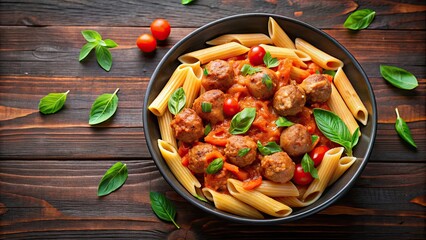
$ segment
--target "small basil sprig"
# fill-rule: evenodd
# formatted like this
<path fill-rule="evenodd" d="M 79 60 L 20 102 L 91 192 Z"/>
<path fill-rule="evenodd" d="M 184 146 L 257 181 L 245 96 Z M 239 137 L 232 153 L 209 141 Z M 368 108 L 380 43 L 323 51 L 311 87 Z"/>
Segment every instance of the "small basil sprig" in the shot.
<path fill-rule="evenodd" d="M 243 134 L 247 132 L 251 126 L 255 118 L 256 114 L 256 108 L 245 108 L 240 112 L 235 115 L 234 116 L 231 121 L 231 124 L 229 129 L 229 133 L 234 134 Z"/>
<path fill-rule="evenodd" d="M 277 122 L 275 122 L 278 127 L 288 127 L 293 125 L 295 124 L 284 117 L 280 117 L 275 121 Z"/>
<path fill-rule="evenodd" d="M 312 144 L 314 144 L 319 138 L 319 136 L 317 135 L 313 135 L 311 136 Z"/>
<path fill-rule="evenodd" d="M 411 90 L 417 87 L 418 86 L 418 82 L 416 77 L 411 73 L 401 68 L 396 67 L 394 66 L 380 65 L 380 72 L 383 78 L 389 82 L 389 83 L 398 88 L 406 90 Z"/>
<path fill-rule="evenodd" d="M 70 91 L 68 90 L 67 92 L 61 93 L 50 93 L 42 98 L 39 103 L 38 107 L 40 112 L 44 114 L 52 114 L 58 112 L 64 105 L 66 101 L 67 95 Z"/>
<path fill-rule="evenodd" d="M 202 102 L 201 104 L 202 112 L 205 113 L 210 113 L 212 109 L 212 104 L 209 102 Z"/>
<path fill-rule="evenodd" d="M 209 174 L 214 174 L 221 170 L 223 166 L 223 159 L 221 158 L 216 158 L 210 163 L 206 169 L 206 173 Z"/>
<path fill-rule="evenodd" d="M 205 127 L 204 131 L 204 135 L 208 135 L 212 129 L 211 125 L 209 122 Z"/>
<path fill-rule="evenodd" d="M 247 155 L 250 151 L 252 149 L 248 148 L 241 148 L 243 149 L 239 149 L 238 154 L 239 157 L 243 157 Z"/>
<path fill-rule="evenodd" d="M 270 53 L 271 52 L 266 52 L 263 58 L 263 61 L 267 68 L 271 68 L 276 67 L 279 65 L 279 62 L 277 58 L 272 58 L 272 57 Z"/>
<path fill-rule="evenodd" d="M 400 117 L 399 112 L 397 108 L 395 108 L 395 110 L 397 117 L 395 125 L 395 128 L 400 137 L 408 143 L 415 148 L 417 148 L 416 144 L 415 143 L 410 130 L 405 120 Z"/>
<path fill-rule="evenodd" d="M 257 144 L 259 152 L 263 155 L 266 156 L 266 155 L 270 155 L 277 152 L 281 152 L 282 150 L 280 146 L 275 142 L 269 142 L 264 146 L 262 145 L 260 141 L 258 141 Z"/>
<path fill-rule="evenodd" d="M 336 71 L 332 70 L 325 70 L 324 69 L 323 74 L 326 74 L 332 76 L 334 79 L 334 77 L 336 73 Z"/>
<path fill-rule="evenodd" d="M 249 64 L 244 64 L 241 70 L 241 72 L 244 76 L 248 75 L 252 75 L 258 72 L 259 72 L 263 71 L 259 68 L 253 67 Z"/>
<path fill-rule="evenodd" d="M 204 68 L 203 73 L 206 77 L 208 74 L 209 74 L 207 68 Z"/>
<path fill-rule="evenodd" d="M 318 108 L 313 109 L 313 114 L 317 125 L 320 130 L 324 135 L 326 137 L 333 142 L 337 143 L 344 147 L 348 155 L 352 157 L 352 150 L 354 146 L 358 143 L 359 135 L 359 127 L 355 130 L 353 136 L 350 132 L 348 128 L 342 120 L 342 119 L 332 112 Z"/>
<path fill-rule="evenodd" d="M 271 78 L 270 78 L 268 74 L 264 74 L 262 78 L 262 83 L 266 85 L 266 86 L 269 90 L 273 88 L 273 82 Z"/>
<path fill-rule="evenodd" d="M 93 30 L 85 30 L 81 32 L 83 36 L 88 42 L 81 48 L 79 57 L 79 61 L 84 60 L 95 47 L 95 51 L 98 64 L 106 71 L 110 71 L 112 64 L 112 56 L 108 48 L 114 48 L 119 45 L 111 39 L 102 40 L 101 35 L 97 32 Z"/>
<path fill-rule="evenodd" d="M 181 4 L 183 5 L 187 5 L 193 2 L 194 1 L 196 0 L 181 0 Z"/>
<path fill-rule="evenodd" d="M 353 30 L 359 30 L 367 28 L 373 20 L 376 12 L 370 9 L 362 9 L 354 12 L 350 14 L 344 23 L 344 27 Z"/>
<path fill-rule="evenodd" d="M 306 152 L 301 161 L 301 165 L 304 172 L 308 173 L 309 172 L 313 178 L 319 178 L 317 170 L 314 166 L 314 162 L 311 158 Z"/>
<path fill-rule="evenodd" d="M 103 122 L 107 120 L 113 116 L 117 109 L 118 105 L 118 100 L 117 93 L 120 89 L 118 87 L 113 94 L 103 94 L 98 97 L 94 102 L 92 105 L 89 117 L 89 124 L 92 125 L 98 124 Z"/>
<path fill-rule="evenodd" d="M 161 219 L 165 221 L 172 222 L 178 229 L 180 228 L 174 220 L 176 215 L 176 210 L 174 206 L 170 200 L 166 198 L 163 194 L 156 192 L 150 192 L 150 200 L 151 206 L 155 214 Z"/>
<path fill-rule="evenodd" d="M 184 91 L 182 87 L 181 87 L 176 90 L 175 90 L 171 96 L 168 101 L 168 108 L 171 113 L 175 115 L 179 113 L 184 107 L 186 102 L 186 96 Z"/>
<path fill-rule="evenodd" d="M 118 162 L 108 169 L 102 178 L 98 186 L 97 195 L 99 196 L 103 196 L 107 195 L 121 187 L 126 181 L 128 176 L 128 172 L 126 164 L 120 163 L 122 162 Z"/>

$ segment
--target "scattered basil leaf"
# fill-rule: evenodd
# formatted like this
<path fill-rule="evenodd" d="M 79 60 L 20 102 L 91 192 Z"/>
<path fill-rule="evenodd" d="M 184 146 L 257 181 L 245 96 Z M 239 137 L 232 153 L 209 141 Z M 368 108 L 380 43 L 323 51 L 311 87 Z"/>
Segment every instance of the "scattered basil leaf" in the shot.
<path fill-rule="evenodd" d="M 277 122 L 275 122 L 278 127 L 288 127 L 293 125 L 295 124 L 284 117 L 280 117 L 275 121 Z"/>
<path fill-rule="evenodd" d="M 279 62 L 277 58 L 272 58 L 272 57 L 270 53 L 271 52 L 266 52 L 264 56 L 263 61 L 267 68 L 271 68 L 276 67 L 279 65 Z"/>
<path fill-rule="evenodd" d="M 411 73 L 401 68 L 396 67 L 394 66 L 380 65 L 380 72 L 383 78 L 389 82 L 389 83 L 398 88 L 406 90 L 411 90 L 417 87 L 418 86 L 418 82 L 416 77 Z"/>
<path fill-rule="evenodd" d="M 61 93 L 50 93 L 42 98 L 39 103 L 38 107 L 40 112 L 43 114 L 52 114 L 58 112 L 64 105 L 66 101 L 67 95 L 70 91 L 68 90 L 67 92 Z"/>
<path fill-rule="evenodd" d="M 118 46 L 118 44 L 114 41 L 110 39 L 106 39 L 105 41 L 104 39 L 105 46 L 109 48 L 114 48 Z"/>
<path fill-rule="evenodd" d="M 170 200 L 166 198 L 163 194 L 156 192 L 150 192 L 150 200 L 151 206 L 155 214 L 161 219 L 165 221 L 172 222 L 176 227 L 178 229 L 180 228 L 174 220 L 176 215 L 176 210 L 174 206 Z"/>
<path fill-rule="evenodd" d="M 324 69 L 323 74 L 326 74 L 332 76 L 334 79 L 334 77 L 336 73 L 336 71 L 332 70 L 325 70 Z"/>
<path fill-rule="evenodd" d="M 120 163 L 122 162 L 118 162 L 113 165 L 113 166 L 109 168 L 103 176 L 98 186 L 97 195 L 99 196 L 103 196 L 107 195 L 121 187 L 126 181 L 128 176 L 128 172 L 126 164 Z"/>
<path fill-rule="evenodd" d="M 201 104 L 202 112 L 206 113 L 210 113 L 212 109 L 212 104 L 208 102 L 202 102 Z"/>
<path fill-rule="evenodd" d="M 206 169 L 206 173 L 209 174 L 214 174 L 221 170 L 223 166 L 223 159 L 221 158 L 216 158 L 210 163 Z"/>
<path fill-rule="evenodd" d="M 208 135 L 212 129 L 211 126 L 210 122 L 209 124 L 206 125 L 204 131 L 204 135 Z"/>
<path fill-rule="evenodd" d="M 175 115 L 176 115 L 185 107 L 186 101 L 186 96 L 184 91 L 182 87 L 181 87 L 177 89 L 176 89 L 171 96 L 168 101 L 168 108 L 171 113 Z"/>
<path fill-rule="evenodd" d="M 181 0 L 181 4 L 184 5 L 186 5 L 191 3 L 196 0 Z"/>
<path fill-rule="evenodd" d="M 100 66 L 106 71 L 110 71 L 112 64 L 112 56 L 110 52 L 107 47 L 99 45 L 97 45 L 95 49 L 97 61 Z"/>
<path fill-rule="evenodd" d="M 252 149 L 248 148 L 243 148 L 238 151 L 238 155 L 239 157 L 243 157 L 247 155 L 250 151 Z"/>
<path fill-rule="evenodd" d="M 252 75 L 258 72 L 259 72 L 263 71 L 259 68 L 253 67 L 249 64 L 244 64 L 241 70 L 241 71 L 244 76 L 248 75 Z"/>
<path fill-rule="evenodd" d="M 84 30 L 81 32 L 84 38 L 89 42 L 95 42 L 102 39 L 101 35 L 96 31 L 92 30 Z"/>
<path fill-rule="evenodd" d="M 103 122 L 107 120 L 111 117 L 113 116 L 117 109 L 118 105 L 118 100 L 117 93 L 119 89 L 118 87 L 113 94 L 103 94 L 98 97 L 97 98 L 92 105 L 89 117 L 89 124 L 92 125 L 98 124 Z"/>
<path fill-rule="evenodd" d="M 395 128 L 400 137 L 408 143 L 415 148 L 417 148 L 416 144 L 415 143 L 410 130 L 407 124 L 404 119 L 403 120 L 400 116 L 397 108 L 395 108 L 395 110 L 397 117 L 395 125 Z"/>
<path fill-rule="evenodd" d="M 85 59 L 92 50 L 94 48 L 97 46 L 97 43 L 93 42 L 89 42 L 85 44 L 81 49 L 79 57 L 79 61 L 81 61 Z"/>
<path fill-rule="evenodd" d="M 229 132 L 232 134 L 243 134 L 247 132 L 251 126 L 255 118 L 256 114 L 256 108 L 245 108 L 234 116 L 231 121 L 231 126 L 230 124 Z"/>
<path fill-rule="evenodd" d="M 344 23 L 344 27 L 353 30 L 359 30 L 367 28 L 373 20 L 376 12 L 370 9 L 362 9 L 354 12 L 350 14 Z"/>
<path fill-rule="evenodd" d="M 269 142 L 264 146 L 262 145 L 260 141 L 258 141 L 257 144 L 259 152 L 263 155 L 266 156 L 266 155 L 270 155 L 277 152 L 281 152 L 282 150 L 280 146 L 275 142 Z"/>
<path fill-rule="evenodd" d="M 204 68 L 203 73 L 206 77 L 208 74 L 209 74 L 207 68 Z"/>
<path fill-rule="evenodd" d="M 312 144 L 314 144 L 319 138 L 319 136 L 317 135 L 313 135 L 311 136 Z"/>
<path fill-rule="evenodd" d="M 262 83 L 266 85 L 266 86 L 269 90 L 273 88 L 273 84 L 272 80 L 269 76 L 269 75 L 265 73 L 262 78 Z"/>
<path fill-rule="evenodd" d="M 110 71 L 112 64 L 112 56 L 108 48 L 113 48 L 119 45 L 111 39 L 102 40 L 101 36 L 98 32 L 91 30 L 85 30 L 81 32 L 83 36 L 88 42 L 84 45 L 80 51 L 79 58 L 79 62 L 85 59 L 94 48 L 95 50 L 96 56 L 98 64 L 106 71 Z"/>
<path fill-rule="evenodd" d="M 308 172 L 310 173 L 312 177 L 317 179 L 319 178 L 317 170 L 314 166 L 314 162 L 311 158 L 306 152 L 301 161 L 301 164 L 303 171 L 307 173 Z"/>

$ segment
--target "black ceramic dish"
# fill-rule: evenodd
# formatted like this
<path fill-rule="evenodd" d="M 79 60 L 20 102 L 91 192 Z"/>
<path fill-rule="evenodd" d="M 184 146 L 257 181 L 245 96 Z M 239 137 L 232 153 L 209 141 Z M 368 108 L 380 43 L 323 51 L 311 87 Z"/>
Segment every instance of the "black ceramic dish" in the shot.
<path fill-rule="evenodd" d="M 256 14 L 245 14 L 228 17 L 210 23 L 196 30 L 177 43 L 164 57 L 154 71 L 148 86 L 144 101 L 143 115 L 144 131 L 148 147 L 157 166 L 163 176 L 173 189 L 189 202 L 207 212 L 226 219 L 243 223 L 262 224 L 280 223 L 287 222 L 303 218 L 318 212 L 329 206 L 346 193 L 354 183 L 366 165 L 372 149 L 376 133 L 376 105 L 374 95 L 368 79 L 360 65 L 350 53 L 339 43 L 324 32 L 305 23 L 289 18 L 277 15 L 254 13 Z M 344 62 L 344 70 L 368 110 L 369 116 L 367 126 L 361 126 L 362 135 L 355 149 L 354 154 L 358 159 L 354 165 L 336 182 L 326 190 L 319 200 L 307 207 L 301 208 L 293 208 L 292 214 L 286 217 L 280 218 L 267 217 L 261 220 L 245 218 L 221 211 L 215 208 L 213 204 L 200 201 L 192 196 L 177 180 L 166 164 L 157 146 L 157 140 L 160 136 L 157 117 L 148 110 L 149 105 L 162 89 L 175 69 L 179 64 L 178 57 L 189 52 L 207 47 L 205 42 L 223 34 L 232 33 L 264 33 L 268 35 L 268 17 L 273 17 L 278 23 L 293 40 L 297 37 L 302 38 L 322 50 L 338 58 Z"/>

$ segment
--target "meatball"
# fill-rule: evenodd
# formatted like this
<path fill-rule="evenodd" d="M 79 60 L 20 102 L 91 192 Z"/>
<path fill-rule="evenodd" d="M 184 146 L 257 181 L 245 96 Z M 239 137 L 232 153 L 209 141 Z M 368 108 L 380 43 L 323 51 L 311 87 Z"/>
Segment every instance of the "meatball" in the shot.
<path fill-rule="evenodd" d="M 205 67 L 207 74 L 203 76 L 201 83 L 206 90 L 219 89 L 225 92 L 233 85 L 234 81 L 234 72 L 232 66 L 227 61 L 221 60 L 215 60 L 208 63 Z"/>
<path fill-rule="evenodd" d="M 295 115 L 300 112 L 301 112 L 306 102 L 306 97 L 304 91 L 301 87 L 294 84 L 290 84 L 282 87 L 275 93 L 273 100 L 273 107 L 276 112 L 280 115 L 284 116 Z"/>
<path fill-rule="evenodd" d="M 204 182 L 206 187 L 214 190 L 218 192 L 226 192 L 227 190 L 227 180 L 232 177 L 232 173 L 223 168 L 221 170 L 214 174 L 205 174 Z"/>
<path fill-rule="evenodd" d="M 228 161 L 239 167 L 244 167 L 253 163 L 256 159 L 256 155 L 257 145 L 250 137 L 246 136 L 244 136 L 234 135 L 229 138 L 225 149 L 225 157 L 226 155 Z M 248 149 L 248 151 L 245 155 L 241 156 L 239 156 L 243 154 L 239 154 L 240 150 L 244 150 L 242 149 Z"/>
<path fill-rule="evenodd" d="M 308 152 L 312 149 L 312 140 L 311 135 L 308 131 L 306 127 L 300 124 L 295 124 L 285 129 L 281 134 L 280 139 L 280 145 L 286 153 L 287 152 L 290 156 L 299 156 L 304 154 Z"/>
<path fill-rule="evenodd" d="M 271 98 L 276 90 L 278 79 L 274 71 L 264 67 L 256 67 L 261 69 L 261 71 L 253 74 L 251 75 L 247 75 L 246 78 L 246 85 L 250 94 L 256 98 L 261 99 L 266 99 Z"/>
<path fill-rule="evenodd" d="M 295 164 L 286 152 L 278 152 L 271 155 L 265 156 L 261 161 L 261 171 L 263 176 L 268 179 L 275 182 L 281 183 L 285 183 L 292 179 L 294 174 L 295 168 Z"/>
<path fill-rule="evenodd" d="M 206 157 L 207 154 L 214 151 L 217 151 L 216 147 L 210 144 L 206 143 L 200 143 L 191 148 L 188 153 L 189 162 L 188 167 L 192 172 L 197 173 L 204 173 L 208 165 Z"/>
<path fill-rule="evenodd" d="M 315 75 L 311 75 L 305 79 L 303 81 L 300 85 L 304 90 L 306 94 L 307 100 L 307 101 L 312 102 L 325 102 L 330 98 L 332 89 L 330 81 L 324 75 L 318 74 L 313 74 Z"/>
<path fill-rule="evenodd" d="M 215 124 L 218 122 L 222 122 L 224 119 L 223 107 L 224 99 L 225 98 L 224 93 L 220 90 L 214 89 L 216 90 L 211 90 L 204 93 L 197 98 L 194 102 L 192 107 L 199 116 L 204 120 L 211 123 L 211 124 Z M 211 105 L 211 111 L 209 112 L 203 112 L 202 105 L 204 103 L 212 104 Z"/>
<path fill-rule="evenodd" d="M 195 111 L 189 108 L 184 108 L 181 112 L 177 114 L 171 122 L 171 126 L 175 135 L 176 139 L 180 140 L 184 142 L 193 142 L 201 138 L 204 134 L 204 129 L 203 125 L 202 120 Z"/>

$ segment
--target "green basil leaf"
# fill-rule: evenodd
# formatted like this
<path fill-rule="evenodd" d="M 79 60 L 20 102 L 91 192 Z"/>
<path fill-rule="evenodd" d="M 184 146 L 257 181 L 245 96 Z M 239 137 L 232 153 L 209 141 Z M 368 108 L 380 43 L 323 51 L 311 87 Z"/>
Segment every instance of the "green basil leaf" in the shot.
<path fill-rule="evenodd" d="M 262 83 L 266 85 L 269 90 L 273 88 L 273 83 L 271 79 L 268 74 L 265 73 L 262 78 Z"/>
<path fill-rule="evenodd" d="M 211 126 L 210 122 L 209 124 L 206 125 L 204 130 L 204 134 L 205 136 L 209 134 L 212 129 Z"/>
<path fill-rule="evenodd" d="M 42 98 L 40 101 L 38 106 L 39 110 L 42 114 L 52 114 L 58 112 L 64 105 L 66 101 L 67 95 L 70 91 L 69 89 L 67 92 L 61 93 L 50 93 Z"/>
<path fill-rule="evenodd" d="M 304 172 L 309 172 L 313 178 L 319 178 L 317 170 L 314 166 L 314 162 L 311 158 L 306 152 L 301 161 L 301 165 Z"/>
<path fill-rule="evenodd" d="M 112 64 L 112 56 L 110 52 L 107 47 L 99 45 L 97 45 L 95 49 L 97 61 L 100 66 L 106 71 L 110 71 Z"/>
<path fill-rule="evenodd" d="M 100 34 L 96 31 L 92 30 L 84 30 L 81 32 L 84 38 L 89 42 L 96 42 L 97 40 L 101 40 L 102 38 Z"/>
<path fill-rule="evenodd" d="M 317 135 L 313 135 L 311 136 L 312 144 L 314 144 L 319 138 L 319 136 Z"/>
<path fill-rule="evenodd" d="M 334 79 L 334 77 L 336 73 L 336 71 L 330 70 L 325 70 L 324 69 L 323 74 L 326 74 L 332 76 Z"/>
<path fill-rule="evenodd" d="M 359 140 L 359 134 L 360 132 L 359 127 L 357 127 L 352 136 L 351 143 L 352 148 L 356 146 Z"/>
<path fill-rule="evenodd" d="M 280 146 L 275 142 L 269 142 L 264 146 L 262 145 L 260 141 L 258 141 L 257 144 L 259 152 L 263 155 L 266 156 L 266 155 L 270 155 L 277 152 L 281 152 L 282 150 Z"/>
<path fill-rule="evenodd" d="M 206 77 L 208 74 L 209 74 L 207 68 L 204 68 L 203 73 Z"/>
<path fill-rule="evenodd" d="M 181 4 L 184 5 L 186 5 L 191 3 L 196 0 L 181 0 Z"/>
<path fill-rule="evenodd" d="M 92 49 L 96 47 L 98 45 L 94 42 L 89 42 L 87 43 L 81 48 L 79 57 L 79 61 L 81 61 L 87 57 L 88 55 L 92 50 Z"/>
<path fill-rule="evenodd" d="M 238 151 L 238 155 L 239 157 L 243 157 L 247 155 L 250 151 L 252 149 L 248 148 L 243 148 Z"/>
<path fill-rule="evenodd" d="M 166 198 L 163 194 L 156 192 L 150 192 L 150 200 L 151 206 L 155 214 L 161 219 L 165 221 L 172 222 L 178 229 L 180 228 L 174 220 L 176 215 L 176 210 L 174 206 L 170 200 Z"/>
<path fill-rule="evenodd" d="M 258 72 L 259 72 L 263 71 L 259 68 L 253 67 L 249 64 L 244 64 L 241 70 L 241 71 L 244 76 L 248 75 L 252 75 Z"/>
<path fill-rule="evenodd" d="M 118 44 L 114 41 L 110 39 L 106 39 L 105 41 L 104 39 L 105 46 L 108 48 L 113 48 L 118 47 Z"/>
<path fill-rule="evenodd" d="M 99 196 L 103 196 L 107 195 L 121 187 L 126 181 L 128 176 L 128 172 L 126 164 L 120 163 L 122 162 L 118 162 L 113 165 L 113 166 L 109 168 L 103 176 L 98 186 L 97 195 Z"/>
<path fill-rule="evenodd" d="M 184 91 L 182 87 L 181 87 L 176 90 L 175 90 L 171 96 L 168 101 L 168 108 L 171 113 L 175 115 L 176 115 L 185 107 L 186 101 L 186 96 Z"/>
<path fill-rule="evenodd" d="M 217 158 L 211 162 L 206 169 L 206 173 L 209 174 L 214 174 L 221 170 L 223 166 L 223 159 L 221 158 Z"/>
<path fill-rule="evenodd" d="M 361 9 L 351 13 L 344 23 L 344 27 L 353 30 L 359 30 L 367 28 L 373 20 L 376 12 L 370 9 Z"/>
<path fill-rule="evenodd" d="M 231 121 L 231 126 L 230 124 L 229 132 L 232 134 L 243 134 L 247 132 L 250 128 L 255 118 L 256 114 L 256 108 L 245 108 L 240 112 L 235 115 L 234 116 Z"/>
<path fill-rule="evenodd" d="M 394 66 L 380 65 L 380 72 L 383 78 L 389 82 L 389 83 L 398 88 L 406 90 L 411 90 L 417 87 L 418 86 L 418 82 L 416 77 L 411 73 L 401 68 L 396 67 Z"/>
<path fill-rule="evenodd" d="M 316 69 L 315 74 L 321 74 L 319 70 L 317 70 Z"/>
<path fill-rule="evenodd" d="M 202 102 L 201 104 L 202 112 L 207 113 L 211 112 L 212 108 L 212 104 L 208 102 Z"/>
<path fill-rule="evenodd" d="M 396 122 L 395 124 L 395 128 L 400 137 L 412 146 L 412 147 L 417 148 L 416 144 L 415 143 L 410 130 L 407 124 L 404 119 L 403 120 L 400 116 L 397 108 L 395 108 L 395 109 L 397 116 Z"/>
<path fill-rule="evenodd" d="M 277 58 L 272 58 L 272 57 L 270 53 L 271 52 L 266 52 L 264 56 L 263 61 L 267 68 L 271 68 L 276 67 L 279 65 L 279 62 Z"/>
<path fill-rule="evenodd" d="M 280 117 L 275 121 L 277 122 L 275 122 L 278 127 L 288 127 L 293 125 L 295 124 L 284 117 Z"/>
<path fill-rule="evenodd" d="M 89 124 L 92 125 L 98 124 L 103 122 L 107 120 L 112 116 L 113 116 L 117 109 L 118 105 L 118 100 L 117 93 L 119 89 L 118 87 L 113 94 L 103 94 L 98 97 L 94 102 L 91 108 L 90 114 L 89 117 Z"/>
<path fill-rule="evenodd" d="M 204 202 L 208 202 L 209 201 L 205 198 L 201 196 L 197 195 L 195 195 L 195 199 L 196 197 L 199 201 L 200 200 Z"/>

